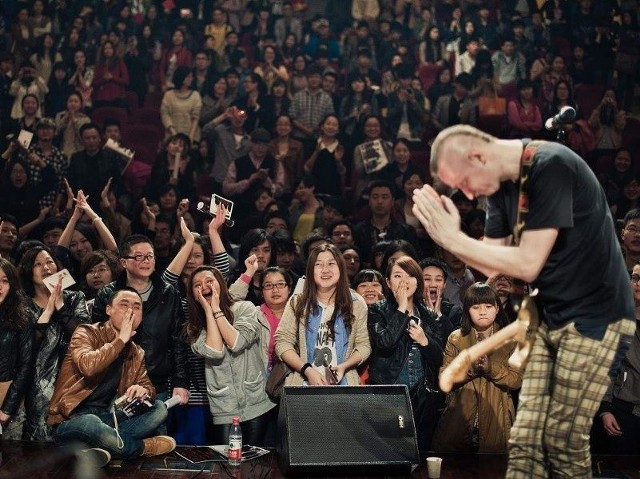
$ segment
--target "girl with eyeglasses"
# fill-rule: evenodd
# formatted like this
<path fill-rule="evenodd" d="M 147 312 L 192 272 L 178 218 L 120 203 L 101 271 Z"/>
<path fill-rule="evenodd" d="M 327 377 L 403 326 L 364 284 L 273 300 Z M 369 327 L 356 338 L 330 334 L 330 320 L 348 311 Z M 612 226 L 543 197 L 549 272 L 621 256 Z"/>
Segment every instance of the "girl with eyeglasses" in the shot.
<path fill-rule="evenodd" d="M 292 293 L 292 279 L 290 274 L 282 268 L 277 266 L 272 266 L 264 269 L 257 278 L 263 301 L 261 305 L 256 306 L 256 313 L 262 324 L 268 325 L 268 331 L 263 329 L 262 334 L 263 358 L 265 359 L 266 377 L 268 378 L 277 360 L 275 352 L 275 333 L 283 314 L 287 301 Z M 258 264 L 256 256 L 251 254 L 245 261 L 246 272 L 229 287 L 229 292 L 235 300 L 244 300 L 249 291 L 249 286 L 257 272 Z M 265 441 L 266 447 L 275 447 L 277 427 L 278 406 L 268 413 L 266 437 Z"/>
<path fill-rule="evenodd" d="M 312 249 L 309 254 L 304 287 L 300 294 L 294 294 L 288 302 L 275 335 L 276 341 L 276 353 L 294 372 L 287 377 L 285 385 L 328 385 L 334 382 L 329 367 L 335 374 L 335 382 L 344 385 L 358 385 L 360 381 L 356 368 L 368 358 L 371 350 L 366 324 L 367 318 L 367 305 L 361 297 L 350 291 L 344 259 L 336 246 L 332 244 L 323 244 Z"/>

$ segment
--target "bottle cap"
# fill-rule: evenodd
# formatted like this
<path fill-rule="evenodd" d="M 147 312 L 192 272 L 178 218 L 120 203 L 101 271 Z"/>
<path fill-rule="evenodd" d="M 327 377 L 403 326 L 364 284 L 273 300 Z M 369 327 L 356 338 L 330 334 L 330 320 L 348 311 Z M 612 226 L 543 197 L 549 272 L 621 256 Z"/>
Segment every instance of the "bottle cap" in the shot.
<path fill-rule="evenodd" d="M 235 424 L 239 424 L 240 420 L 240 418 L 238 417 L 233 417 L 232 421 L 234 425 Z"/>

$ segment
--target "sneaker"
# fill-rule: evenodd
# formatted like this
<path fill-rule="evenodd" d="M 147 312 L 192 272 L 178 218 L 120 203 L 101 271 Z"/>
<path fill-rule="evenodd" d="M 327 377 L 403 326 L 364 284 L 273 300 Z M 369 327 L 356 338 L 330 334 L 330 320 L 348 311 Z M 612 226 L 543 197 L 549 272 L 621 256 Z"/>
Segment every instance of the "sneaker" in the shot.
<path fill-rule="evenodd" d="M 141 455 L 147 457 L 161 455 L 171 453 L 176 447 L 176 440 L 169 436 L 162 435 L 156 436 L 143 440 L 144 445 L 144 449 Z"/>
<path fill-rule="evenodd" d="M 108 451 L 100 448 L 92 448 L 88 449 L 81 450 L 79 457 L 83 460 L 90 462 L 91 465 L 96 468 L 102 468 L 108 465 L 111 460 L 111 456 Z"/>

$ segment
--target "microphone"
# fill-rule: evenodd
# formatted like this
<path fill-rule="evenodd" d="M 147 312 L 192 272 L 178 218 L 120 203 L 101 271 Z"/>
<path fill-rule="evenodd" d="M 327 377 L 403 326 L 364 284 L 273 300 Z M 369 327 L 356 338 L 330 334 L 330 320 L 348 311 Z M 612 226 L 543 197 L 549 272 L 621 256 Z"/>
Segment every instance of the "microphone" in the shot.
<path fill-rule="evenodd" d="M 563 124 L 570 123 L 575 120 L 576 116 L 576 110 L 570 106 L 566 106 L 561 108 L 560 112 L 554 116 L 546 120 L 545 125 L 546 130 L 553 130 L 558 129 L 559 126 Z"/>
<path fill-rule="evenodd" d="M 205 209 L 205 205 L 203 201 L 199 202 L 198 202 L 196 210 L 206 215 L 207 215 L 211 218 L 215 218 L 216 214 L 212 213 L 207 209 Z M 228 227 L 233 227 L 235 223 L 233 220 L 229 219 L 225 219 L 225 225 Z"/>
<path fill-rule="evenodd" d="M 168 399 L 164 402 L 166 408 L 169 409 L 179 404 L 180 404 L 180 397 L 176 395 Z"/>

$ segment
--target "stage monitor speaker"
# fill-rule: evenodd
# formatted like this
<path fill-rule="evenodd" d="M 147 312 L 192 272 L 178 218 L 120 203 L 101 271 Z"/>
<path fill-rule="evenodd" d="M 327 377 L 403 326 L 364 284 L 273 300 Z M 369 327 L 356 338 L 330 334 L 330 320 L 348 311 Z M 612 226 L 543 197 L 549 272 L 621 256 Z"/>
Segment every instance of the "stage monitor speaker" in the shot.
<path fill-rule="evenodd" d="M 319 386 L 285 387 L 281 399 L 278 423 L 278 434 L 277 451 L 280 470 L 286 475 L 326 475 L 331 474 L 350 475 L 407 475 L 419 465 L 419 457 L 415 427 L 408 389 L 402 385 L 379 386 Z"/>

